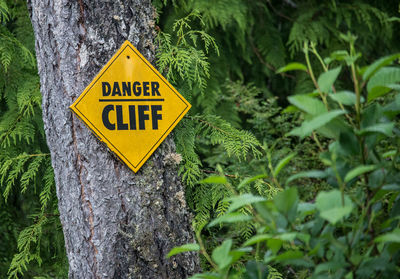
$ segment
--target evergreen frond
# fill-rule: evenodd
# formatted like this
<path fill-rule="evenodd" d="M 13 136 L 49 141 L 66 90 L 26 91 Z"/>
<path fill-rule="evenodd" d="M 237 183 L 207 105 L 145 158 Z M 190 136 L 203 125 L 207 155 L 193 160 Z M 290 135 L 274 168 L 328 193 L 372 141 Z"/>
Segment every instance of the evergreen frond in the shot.
<path fill-rule="evenodd" d="M 21 189 L 21 193 L 24 193 L 29 185 L 32 181 L 37 175 L 41 166 L 45 156 L 48 156 L 48 154 L 38 153 L 40 154 L 32 154 L 22 153 L 14 157 L 11 157 L 7 154 L 3 156 L 0 156 L 0 161 L 1 165 L 0 170 L 0 181 L 1 185 L 5 185 L 3 191 L 3 198 L 7 201 L 9 194 L 16 182 L 18 177 L 20 177 L 19 182 Z"/>
<path fill-rule="evenodd" d="M 39 79 L 36 77 L 32 77 L 24 82 L 18 89 L 17 96 L 17 101 L 19 112 L 24 116 L 33 116 L 38 108 L 40 108 L 41 102 L 41 95 L 39 89 Z"/>
<path fill-rule="evenodd" d="M 27 189 L 30 184 L 35 178 L 41 166 L 44 159 L 45 159 L 44 156 L 35 156 L 31 161 L 22 175 L 20 179 L 20 183 L 21 191 L 22 194 L 26 192 Z"/>
<path fill-rule="evenodd" d="M 201 175 L 201 162 L 199 157 L 195 149 L 195 137 L 196 133 L 195 128 L 193 122 L 187 119 L 183 119 L 175 133 L 175 137 L 177 152 L 182 155 L 182 161 L 179 170 L 179 174 L 188 186 L 190 187 L 194 186 L 197 182 Z"/>
<path fill-rule="evenodd" d="M 5 163 L 6 166 L 11 166 L 6 169 L 1 169 L 1 178 L 2 182 L 6 177 L 6 182 L 4 191 L 3 192 L 3 196 L 6 201 L 7 201 L 9 195 L 13 185 L 15 184 L 17 178 L 23 173 L 25 163 L 31 158 L 26 154 L 22 154 L 18 156 L 17 157 L 8 159 Z M 6 172 L 9 168 L 10 172 Z"/>
<path fill-rule="evenodd" d="M 247 7 L 243 1 L 237 0 L 219 0 L 213 1 L 201 0 L 191 1 L 191 8 L 199 12 L 202 16 L 203 20 L 205 24 L 208 29 L 213 28 L 219 25 L 224 30 L 231 26 L 238 27 L 236 31 L 243 33 L 246 28 L 246 24 L 248 23 L 248 19 L 246 17 L 247 11 Z"/>
<path fill-rule="evenodd" d="M 14 255 L 8 273 L 8 277 L 9 279 L 13 278 L 18 279 L 19 274 L 23 275 L 23 272 L 27 270 L 27 266 L 31 261 L 36 260 L 40 266 L 42 260 L 40 256 L 40 241 L 42 234 L 42 227 L 46 224 L 48 220 L 45 215 L 34 215 L 31 217 L 36 219 L 34 224 L 26 228 L 19 234 L 18 241 L 18 253 Z"/>
<path fill-rule="evenodd" d="M 229 156 L 233 155 L 239 160 L 245 159 L 249 152 L 255 157 L 262 155 L 258 148 L 261 146 L 257 139 L 250 132 L 233 128 L 230 124 L 219 117 L 214 115 L 199 115 L 192 118 L 198 122 L 201 128 L 201 133 L 209 136 L 212 144 L 222 144 L 227 152 Z"/>
<path fill-rule="evenodd" d="M 42 179 L 43 187 L 39 197 L 40 197 L 41 210 L 43 213 L 46 207 L 47 207 L 48 203 L 52 197 L 52 189 L 55 188 L 54 176 L 54 172 L 51 163 L 50 159 L 47 159 L 46 166 L 46 168 Z"/>
<path fill-rule="evenodd" d="M 7 4 L 5 0 L 0 0 L 0 23 L 7 22 L 9 19 L 9 9 Z"/>
<path fill-rule="evenodd" d="M 276 269 L 269 265 L 268 266 L 268 275 L 267 279 L 282 279 L 284 278 L 282 274 Z"/>
<path fill-rule="evenodd" d="M 198 12 L 194 11 L 185 17 L 176 20 L 173 25 L 174 38 L 169 34 L 160 31 L 156 39 L 158 46 L 158 51 L 156 54 L 157 60 L 157 64 L 161 72 L 165 73 L 167 79 L 174 83 L 183 82 L 189 86 L 189 90 L 195 87 L 199 88 L 203 93 L 207 85 L 207 80 L 210 75 L 209 63 L 206 54 L 211 46 L 219 55 L 219 51 L 214 38 L 202 30 L 192 30 L 190 23 L 193 20 L 199 20 L 202 24 L 202 18 Z M 202 41 L 205 52 L 197 45 L 198 37 Z"/>

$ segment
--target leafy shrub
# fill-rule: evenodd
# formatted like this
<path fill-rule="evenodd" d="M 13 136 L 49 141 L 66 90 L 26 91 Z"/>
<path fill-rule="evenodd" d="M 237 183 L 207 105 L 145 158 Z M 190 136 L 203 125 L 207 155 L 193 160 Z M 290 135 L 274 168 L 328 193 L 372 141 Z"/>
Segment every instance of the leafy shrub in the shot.
<path fill-rule="evenodd" d="M 307 72 L 317 89 L 311 93 L 295 95 L 288 98 L 291 105 L 286 111 L 300 111 L 303 118 L 301 125 L 287 134 L 302 139 L 311 137 L 320 151 L 319 158 L 325 167 L 319 170 L 309 170 L 286 177 L 279 176 L 280 171 L 296 156 L 291 154 L 273 166 L 269 159 L 269 170 L 257 176 L 233 184 L 225 175 L 209 177 L 201 182 L 217 185 L 221 184 L 230 189 L 233 196 L 223 200 L 226 210 L 207 225 L 208 229 L 219 227 L 236 227 L 250 221 L 254 228 L 252 236 L 244 241 L 236 234 L 218 241 L 219 245 L 210 253 L 203 241 L 200 228 L 197 233 L 197 243 L 186 247 L 186 251 L 199 251 L 209 263 L 211 271 L 196 275 L 191 278 L 268 278 L 276 275 L 276 268 L 284 277 L 303 278 L 388 278 L 400 273 L 400 194 L 400 136 L 398 116 L 400 112 L 400 68 L 393 64 L 400 56 L 396 54 L 384 57 L 365 67 L 361 67 L 356 63 L 361 55 L 354 48 L 355 37 L 349 34 L 341 36 L 351 45 L 349 50 L 336 51 L 324 59 L 319 56 L 313 43 L 304 45 L 306 64 L 292 63 L 282 68 L 277 72 L 296 70 Z M 259 180 L 267 181 L 280 191 L 271 198 L 261 196 L 253 190 L 241 195 L 240 190 L 247 184 Z M 326 190 L 321 190 L 306 199 L 299 193 L 298 188 L 306 188 L 303 178 L 324 180 L 329 185 Z M 325 72 L 316 77 L 310 62 L 309 54 L 315 54 Z M 340 79 L 345 79 L 348 74 L 353 84 L 352 89 L 340 88 Z M 182 246 L 172 249 L 169 256 L 182 252 Z"/>

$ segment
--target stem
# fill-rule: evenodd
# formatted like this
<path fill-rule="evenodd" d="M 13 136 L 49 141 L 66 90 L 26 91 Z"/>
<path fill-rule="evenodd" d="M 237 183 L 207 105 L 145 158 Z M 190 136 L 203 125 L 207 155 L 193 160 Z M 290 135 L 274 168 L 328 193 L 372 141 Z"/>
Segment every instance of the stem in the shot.
<path fill-rule="evenodd" d="M 271 162 L 272 160 L 271 154 L 269 150 L 267 150 L 268 167 L 270 170 L 272 178 L 273 183 L 280 189 L 283 189 L 283 187 L 282 187 L 277 179 L 274 174 L 274 169 Z"/>
<path fill-rule="evenodd" d="M 313 43 L 312 42 L 311 46 L 313 54 L 315 55 L 320 62 L 325 72 L 329 71 L 328 70 L 328 69 L 323 60 L 317 51 L 315 47 L 315 44 Z"/>
<path fill-rule="evenodd" d="M 324 151 L 322 146 L 319 140 L 318 139 L 317 135 L 316 134 L 314 130 L 312 133 L 312 137 L 316 143 L 321 152 L 322 152 Z"/>
<path fill-rule="evenodd" d="M 359 83 L 356 73 L 354 61 L 352 61 L 351 64 L 351 68 L 352 76 L 354 84 L 354 90 L 356 94 L 356 102 L 355 107 L 356 113 L 357 127 L 358 129 L 360 128 L 361 116 L 360 118 L 361 111 L 360 104 L 361 96 L 360 92 Z M 353 56 L 354 54 L 354 46 L 352 42 L 350 45 L 350 55 Z"/>
<path fill-rule="evenodd" d="M 218 267 L 211 258 L 207 252 L 205 248 L 204 244 L 200 235 L 201 230 L 196 233 L 196 238 L 199 244 L 200 248 L 200 252 L 206 259 L 215 270 L 218 270 Z"/>
<path fill-rule="evenodd" d="M 333 160 L 332 168 L 335 174 L 335 176 L 338 182 L 340 188 L 341 194 L 341 198 L 343 208 L 345 205 L 344 194 L 345 184 L 342 180 L 338 171 L 337 172 L 336 164 L 336 160 L 337 159 Z"/>
<path fill-rule="evenodd" d="M 260 253 L 260 242 L 257 242 L 256 247 L 256 253 L 255 257 L 257 261 L 260 261 L 261 260 Z"/>
<path fill-rule="evenodd" d="M 306 42 L 304 45 L 304 50 L 306 62 L 307 64 L 308 72 L 313 82 L 315 87 L 316 87 L 321 98 L 327 110 L 329 110 L 329 109 L 325 94 L 322 92 L 315 78 L 311 65 L 308 52 L 308 46 Z"/>
<path fill-rule="evenodd" d="M 315 55 L 320 62 L 325 72 L 326 72 L 329 70 L 328 68 L 319 54 L 316 49 L 314 44 L 311 45 L 313 54 Z M 352 119 L 347 112 L 345 115 L 346 117 L 349 121 L 352 126 L 354 126 L 353 120 Z M 340 102 L 338 102 L 340 108 L 344 111 L 345 111 L 345 109 L 342 103 Z M 334 85 L 332 85 L 332 90 L 334 94 L 336 94 L 336 90 Z"/>

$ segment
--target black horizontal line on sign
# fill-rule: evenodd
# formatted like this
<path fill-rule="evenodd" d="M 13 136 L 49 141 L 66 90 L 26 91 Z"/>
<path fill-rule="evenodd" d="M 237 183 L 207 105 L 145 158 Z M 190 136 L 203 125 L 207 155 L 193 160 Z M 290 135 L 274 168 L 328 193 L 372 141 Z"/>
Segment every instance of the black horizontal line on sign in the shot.
<path fill-rule="evenodd" d="M 99 99 L 100 102 L 136 102 L 153 101 L 164 101 L 164 99 Z"/>

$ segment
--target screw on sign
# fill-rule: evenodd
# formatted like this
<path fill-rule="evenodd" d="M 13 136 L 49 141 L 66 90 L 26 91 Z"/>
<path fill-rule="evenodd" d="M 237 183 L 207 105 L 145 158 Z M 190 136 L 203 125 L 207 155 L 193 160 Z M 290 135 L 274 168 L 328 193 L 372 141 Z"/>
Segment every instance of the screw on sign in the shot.
<path fill-rule="evenodd" d="M 71 106 L 71 110 L 89 127 L 100 140 L 106 143 L 109 148 L 121 158 L 133 171 L 137 172 L 140 168 L 189 110 L 191 106 L 176 90 L 137 50 L 129 41 L 125 42 Z"/>

